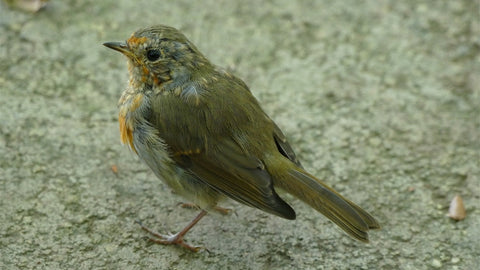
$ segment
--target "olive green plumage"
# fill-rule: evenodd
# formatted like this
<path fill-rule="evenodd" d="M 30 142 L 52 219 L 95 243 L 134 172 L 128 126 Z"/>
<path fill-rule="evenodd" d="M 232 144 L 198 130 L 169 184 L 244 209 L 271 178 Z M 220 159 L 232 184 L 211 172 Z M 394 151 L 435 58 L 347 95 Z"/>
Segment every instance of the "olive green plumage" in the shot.
<path fill-rule="evenodd" d="M 136 31 L 126 43 L 106 43 L 105 45 L 123 53 L 129 58 L 130 83 L 121 99 L 120 108 L 124 113 L 127 127 L 131 126 L 133 145 L 139 155 L 157 175 L 176 191 L 208 211 L 225 196 L 245 204 L 287 219 L 295 219 L 295 211 L 277 194 L 276 189 L 280 188 L 305 202 L 331 220 L 353 237 L 364 242 L 368 242 L 368 230 L 379 228 L 378 222 L 368 213 L 339 194 L 303 169 L 283 134 L 276 124 L 268 117 L 243 81 L 210 63 L 187 38 L 176 29 L 161 25 Z"/>

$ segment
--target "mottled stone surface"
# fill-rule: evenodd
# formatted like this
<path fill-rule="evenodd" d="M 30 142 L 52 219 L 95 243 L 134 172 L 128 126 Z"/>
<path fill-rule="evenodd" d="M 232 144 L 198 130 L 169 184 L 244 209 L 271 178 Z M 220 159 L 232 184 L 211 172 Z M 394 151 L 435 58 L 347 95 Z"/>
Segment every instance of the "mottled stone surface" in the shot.
<path fill-rule="evenodd" d="M 479 1 L 249 1 L 131 1 L 51 1 L 38 14 L 24 13 L 0 4 L 0 269 L 390 269 L 474 269 L 480 262 L 480 77 L 480 40 Z M 145 233 L 133 222 L 137 219 L 162 232 L 177 231 L 197 213 L 176 205 L 183 200 L 171 193 L 119 140 L 116 103 L 127 80 L 125 59 L 100 45 L 106 41 L 125 40 L 135 29 L 159 23 L 171 25 L 182 30 L 212 62 L 227 68 L 246 81 L 265 109 L 286 133 L 306 168 L 376 216 L 383 226 L 382 230 L 371 232 L 371 244 L 355 242 L 315 211 L 288 196 L 298 215 L 297 221 L 287 221 L 232 202 L 222 205 L 236 210 L 229 216 L 210 216 L 201 221 L 187 236 L 189 243 L 205 245 L 211 251 L 194 254 L 180 248 L 152 245 L 145 241 Z M 466 220 L 456 222 L 446 217 L 449 203 L 456 193 L 462 196 L 467 210 Z M 112 172 L 111 165 L 117 165 L 118 174 Z"/>

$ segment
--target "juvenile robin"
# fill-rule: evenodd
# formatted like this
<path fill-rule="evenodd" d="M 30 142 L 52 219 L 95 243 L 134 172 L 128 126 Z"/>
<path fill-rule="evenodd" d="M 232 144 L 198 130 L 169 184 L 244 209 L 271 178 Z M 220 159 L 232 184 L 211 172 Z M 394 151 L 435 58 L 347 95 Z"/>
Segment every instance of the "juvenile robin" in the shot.
<path fill-rule="evenodd" d="M 176 244 L 195 251 L 199 249 L 184 242 L 183 237 L 198 221 L 210 211 L 217 209 L 217 203 L 226 197 L 285 219 L 296 219 L 296 212 L 276 193 L 279 188 L 300 199 L 327 217 L 354 238 L 368 243 L 368 230 L 380 227 L 374 217 L 303 169 L 294 152 L 280 129 L 261 108 L 258 102 L 242 80 L 214 65 L 178 30 L 169 26 L 159 25 L 136 31 L 126 42 L 109 42 L 102 44 L 123 54 L 128 58 L 129 82 L 119 101 L 119 120 L 121 141 L 126 144 L 152 169 L 155 174 L 177 193 L 183 196 L 202 210 L 184 229 L 173 235 L 164 235 L 157 233 L 142 225 L 143 229 L 153 235 L 152 241 L 161 244 Z"/>

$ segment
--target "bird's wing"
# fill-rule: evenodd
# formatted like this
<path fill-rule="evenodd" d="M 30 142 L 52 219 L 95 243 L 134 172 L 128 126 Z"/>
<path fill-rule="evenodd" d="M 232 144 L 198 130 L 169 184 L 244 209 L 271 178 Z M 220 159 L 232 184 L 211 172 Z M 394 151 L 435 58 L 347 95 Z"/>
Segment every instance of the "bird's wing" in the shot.
<path fill-rule="evenodd" d="M 215 189 L 233 199 L 245 204 L 288 219 L 295 219 L 295 213 L 293 209 L 277 195 L 273 187 L 272 179 L 266 170 L 263 163 L 257 158 L 247 154 L 234 142 L 230 140 L 224 140 L 215 142 L 208 142 L 216 145 L 215 150 L 207 152 L 205 151 L 185 151 L 173 154 L 173 158 L 181 167 L 194 174 L 203 181 Z"/>
<path fill-rule="evenodd" d="M 149 121 L 156 130 L 171 152 L 171 156 L 177 164 L 200 179 L 208 185 L 231 198 L 248 205 L 288 219 L 295 219 L 295 211 L 277 195 L 273 187 L 273 181 L 262 160 L 265 151 L 274 151 L 276 136 L 279 140 L 279 145 L 292 157 L 292 150 L 283 140 L 283 133 L 275 131 L 271 120 L 265 114 L 254 97 L 248 90 L 242 81 L 226 73 L 220 75 L 208 85 L 193 83 L 184 87 L 180 95 L 171 94 L 153 96 Z M 197 89 L 195 94 L 191 89 Z"/>
<path fill-rule="evenodd" d="M 277 148 L 281 154 L 287 158 L 298 166 L 303 168 L 300 162 L 297 158 L 296 155 L 287 140 L 286 137 L 278 126 L 274 123 L 273 122 L 274 126 L 273 135 Z"/>

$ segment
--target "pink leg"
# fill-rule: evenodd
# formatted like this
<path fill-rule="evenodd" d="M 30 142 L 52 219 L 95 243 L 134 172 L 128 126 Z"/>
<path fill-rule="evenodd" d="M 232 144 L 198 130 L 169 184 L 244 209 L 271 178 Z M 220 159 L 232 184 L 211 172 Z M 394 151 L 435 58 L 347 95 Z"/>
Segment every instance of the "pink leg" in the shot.
<path fill-rule="evenodd" d="M 148 228 L 138 221 L 137 222 L 141 227 L 141 228 L 156 238 L 150 238 L 149 240 L 158 244 L 162 244 L 167 245 L 175 244 L 191 250 L 195 252 L 199 251 L 203 247 L 197 247 L 189 245 L 184 242 L 183 238 L 188 231 L 202 218 L 208 213 L 204 210 L 202 210 L 187 226 L 177 233 L 172 235 L 163 235 L 156 232 Z"/>

